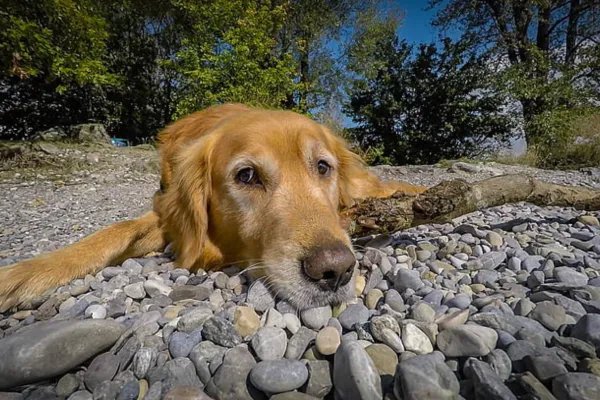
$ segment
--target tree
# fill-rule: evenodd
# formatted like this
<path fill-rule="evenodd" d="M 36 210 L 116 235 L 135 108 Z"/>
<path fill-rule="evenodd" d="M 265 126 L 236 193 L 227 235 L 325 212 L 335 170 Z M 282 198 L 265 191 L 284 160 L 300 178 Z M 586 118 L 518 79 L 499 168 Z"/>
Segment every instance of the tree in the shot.
<path fill-rule="evenodd" d="M 467 53 L 467 45 L 445 39 L 440 48 L 433 44 L 419 46 L 415 55 L 412 47 L 396 38 L 391 38 L 379 43 L 376 53 L 380 61 L 377 73 L 370 78 L 357 79 L 349 94 L 350 99 L 345 109 L 357 126 L 351 129 L 351 134 L 365 147 L 380 149 L 382 157 L 377 162 L 388 161 L 401 164 L 412 163 L 434 163 L 442 159 L 452 159 L 477 156 L 507 142 L 512 128 L 510 115 L 499 112 L 506 100 L 489 85 L 489 72 L 483 60 Z"/>
<path fill-rule="evenodd" d="M 430 8 L 440 7 L 435 24 L 443 28 L 457 27 L 462 31 L 463 39 L 472 41 L 474 50 L 487 53 L 491 61 L 499 65 L 499 84 L 521 104 L 525 135 L 528 144 L 535 144 L 552 136 L 553 127 L 547 121 L 561 122 L 565 120 L 565 111 L 587 106 L 592 95 L 590 89 L 598 87 L 597 75 L 600 68 L 599 50 L 600 20 L 600 0 L 430 0 Z M 590 84 L 594 78 L 596 83 Z"/>

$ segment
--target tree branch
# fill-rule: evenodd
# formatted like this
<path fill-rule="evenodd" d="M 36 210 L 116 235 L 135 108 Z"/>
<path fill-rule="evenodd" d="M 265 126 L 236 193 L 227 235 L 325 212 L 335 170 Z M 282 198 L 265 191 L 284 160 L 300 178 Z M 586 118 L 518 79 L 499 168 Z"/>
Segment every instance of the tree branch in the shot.
<path fill-rule="evenodd" d="M 342 211 L 341 216 L 351 235 L 362 236 L 371 234 L 390 233 L 413 226 L 428 223 L 444 223 L 465 214 L 491 207 L 510 203 L 527 202 L 540 206 L 553 206 L 572 207 L 582 210 L 600 210 L 600 190 L 587 188 L 566 186 L 539 181 L 530 176 L 517 174 L 500 176 L 473 183 L 469 183 L 461 179 L 443 182 L 418 196 L 410 196 L 398 193 L 389 198 L 381 199 L 368 199 L 352 207 Z"/>

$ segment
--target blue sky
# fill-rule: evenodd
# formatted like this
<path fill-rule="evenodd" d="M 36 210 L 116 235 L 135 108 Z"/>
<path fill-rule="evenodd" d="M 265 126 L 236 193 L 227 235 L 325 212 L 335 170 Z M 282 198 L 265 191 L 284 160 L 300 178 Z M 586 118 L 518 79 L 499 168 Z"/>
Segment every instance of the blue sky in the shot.
<path fill-rule="evenodd" d="M 398 32 L 400 38 L 405 39 L 411 43 L 415 43 L 437 41 L 438 37 L 438 31 L 431 26 L 431 22 L 435 16 L 435 10 L 429 11 L 425 11 L 425 7 L 428 5 L 426 0 L 419 1 L 413 0 L 411 1 L 398 1 L 397 3 L 404 12 L 405 14 Z"/>

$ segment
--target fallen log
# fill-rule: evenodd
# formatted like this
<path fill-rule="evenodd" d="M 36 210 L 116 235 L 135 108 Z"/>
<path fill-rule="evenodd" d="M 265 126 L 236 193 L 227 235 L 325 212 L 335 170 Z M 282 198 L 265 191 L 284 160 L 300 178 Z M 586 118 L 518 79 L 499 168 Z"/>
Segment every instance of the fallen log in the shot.
<path fill-rule="evenodd" d="M 528 175 L 515 174 L 499 176 L 473 183 L 460 179 L 445 181 L 417 196 L 398 193 L 389 198 L 369 198 L 342 211 L 341 216 L 351 236 L 364 236 L 373 234 L 390 233 L 413 226 L 429 223 L 444 223 L 465 214 L 491 207 L 511 203 L 526 202 L 541 206 L 552 206 L 571 207 L 581 210 L 600 210 L 600 189 L 561 185 L 540 181 Z"/>

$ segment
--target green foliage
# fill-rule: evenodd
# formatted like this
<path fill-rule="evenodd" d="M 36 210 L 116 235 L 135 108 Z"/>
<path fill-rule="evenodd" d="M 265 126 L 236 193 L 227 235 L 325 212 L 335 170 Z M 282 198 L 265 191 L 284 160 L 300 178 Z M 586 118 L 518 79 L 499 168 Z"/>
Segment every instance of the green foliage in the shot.
<path fill-rule="evenodd" d="M 434 163 L 442 159 L 452 159 L 477 156 L 507 142 L 512 126 L 510 116 L 499 113 L 506 100 L 490 86 L 489 71 L 482 60 L 468 54 L 465 44 L 455 43 L 446 38 L 440 50 L 434 45 L 421 45 L 414 53 L 412 47 L 395 39 L 389 39 L 379 43 L 376 52 L 379 58 L 378 71 L 372 78 L 357 79 L 350 93 L 350 101 L 345 108 L 357 125 L 351 132 L 361 145 L 379 151 L 378 159 L 388 159 L 395 163 Z"/>
<path fill-rule="evenodd" d="M 176 115 L 180 116 L 201 108 L 218 103 L 229 102 L 244 102 L 248 104 L 275 107 L 279 106 L 290 92 L 296 88 L 294 61 L 291 54 L 285 53 L 277 57 L 272 53 L 277 43 L 274 34 L 282 27 L 286 13 L 284 6 L 271 4 L 271 1 L 257 2 L 250 2 L 242 0 L 216 0 L 205 6 L 201 6 L 195 1 L 182 0 L 175 2 L 184 9 L 192 20 L 191 29 L 185 36 L 174 60 L 167 62 L 183 76 L 183 92 L 177 106 Z"/>
<path fill-rule="evenodd" d="M 105 53 L 105 44 L 107 37 L 105 20 L 95 12 L 94 2 L 86 0 L 6 0 L 0 13 L 0 57 L 4 73 L 22 78 L 44 75 L 46 79 L 61 81 L 55 88 L 59 91 L 67 90 L 69 83 L 103 85 L 115 83 L 115 77 L 108 72 L 102 59 Z"/>

